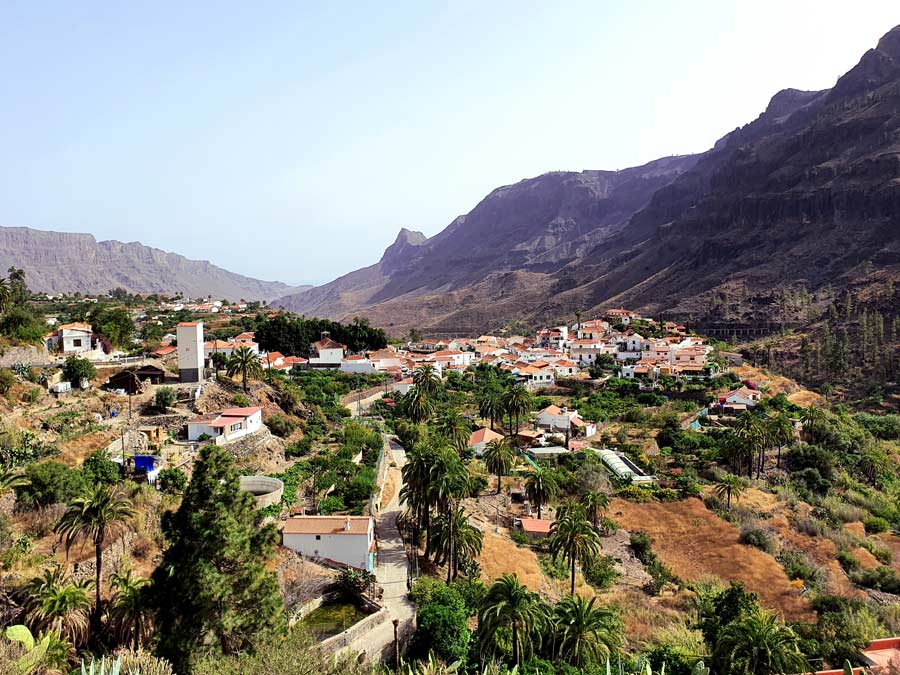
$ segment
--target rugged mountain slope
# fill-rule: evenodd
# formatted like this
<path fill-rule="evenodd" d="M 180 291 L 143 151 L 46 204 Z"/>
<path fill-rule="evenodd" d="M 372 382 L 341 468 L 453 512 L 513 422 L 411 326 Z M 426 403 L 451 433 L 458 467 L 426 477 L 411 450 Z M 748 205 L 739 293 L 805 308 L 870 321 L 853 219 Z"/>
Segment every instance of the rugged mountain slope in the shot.
<path fill-rule="evenodd" d="M 297 289 L 282 283 L 262 281 L 226 271 L 205 261 L 197 261 L 136 243 L 124 243 L 116 241 L 96 241 L 92 235 L 54 232 L 22 228 L 0 227 L 0 271 L 13 265 L 24 269 L 29 286 L 33 290 L 52 293 L 70 292 L 99 293 L 120 286 L 129 291 L 146 293 L 183 291 L 189 297 L 212 295 L 217 298 L 269 300 Z"/>
<path fill-rule="evenodd" d="M 493 275 L 520 272 L 544 277 L 561 269 L 622 228 L 634 212 L 647 204 L 654 192 L 694 164 L 695 156 L 664 158 L 640 167 L 617 171 L 554 172 L 494 190 L 467 215 L 459 217 L 431 240 L 404 228 L 377 264 L 351 273 L 323 286 L 278 300 L 278 304 L 301 313 L 339 318 L 399 298 L 423 298 L 435 293 L 469 288 Z"/>

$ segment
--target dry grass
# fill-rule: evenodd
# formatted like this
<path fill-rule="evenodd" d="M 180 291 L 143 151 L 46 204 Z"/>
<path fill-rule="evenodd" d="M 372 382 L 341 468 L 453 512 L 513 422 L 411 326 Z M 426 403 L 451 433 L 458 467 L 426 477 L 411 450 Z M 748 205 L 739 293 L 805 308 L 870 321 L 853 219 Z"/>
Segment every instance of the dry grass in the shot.
<path fill-rule="evenodd" d="M 489 584 L 500 577 L 505 573 L 511 573 L 517 575 L 520 582 L 531 590 L 537 592 L 546 589 L 545 577 L 540 568 L 536 554 L 528 548 L 520 548 L 506 536 L 501 536 L 488 532 L 484 532 L 483 548 L 479 560 L 482 572 L 482 579 Z"/>
<path fill-rule="evenodd" d="M 610 515 L 629 531 L 645 531 L 651 536 L 654 550 L 677 576 L 685 580 L 697 580 L 712 575 L 727 581 L 739 581 L 759 596 L 763 605 L 779 610 L 786 618 L 810 620 L 813 615 L 807 602 L 787 577 L 781 565 L 771 556 L 755 548 L 739 544 L 739 529 L 710 512 L 699 499 L 688 499 L 680 502 L 639 504 L 614 499 L 610 508 Z"/>
<path fill-rule="evenodd" d="M 742 380 L 747 379 L 766 387 L 768 394 L 772 396 L 782 393 L 786 394 L 789 401 L 797 405 L 805 407 L 815 404 L 820 404 L 823 400 L 821 396 L 803 388 L 792 380 L 749 365 L 744 365 L 734 370 Z"/>

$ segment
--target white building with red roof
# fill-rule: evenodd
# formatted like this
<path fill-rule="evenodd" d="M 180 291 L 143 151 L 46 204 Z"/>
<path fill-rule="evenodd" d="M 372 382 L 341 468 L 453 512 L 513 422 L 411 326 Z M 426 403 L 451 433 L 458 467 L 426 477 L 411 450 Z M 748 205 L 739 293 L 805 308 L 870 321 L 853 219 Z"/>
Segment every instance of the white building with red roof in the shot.
<path fill-rule="evenodd" d="M 285 547 L 295 551 L 307 558 L 373 571 L 375 566 L 375 542 L 374 519 L 368 516 L 294 516 L 286 520 L 282 532 L 282 540 Z"/>
<path fill-rule="evenodd" d="M 197 442 L 204 435 L 212 439 L 218 444 L 226 443 L 263 429 L 261 407 L 228 408 L 220 412 L 203 415 L 187 422 L 188 440 Z"/>
<path fill-rule="evenodd" d="M 74 322 L 58 326 L 55 331 L 45 336 L 47 349 L 51 351 L 58 350 L 67 355 L 89 352 L 93 350 L 93 329 L 90 324 L 82 322 Z"/>
<path fill-rule="evenodd" d="M 321 335 L 321 339 L 311 345 L 310 354 L 308 362 L 311 367 L 339 368 L 347 350 L 347 346 L 330 339 L 330 332 L 324 331 Z"/>
<path fill-rule="evenodd" d="M 486 427 L 478 429 L 471 434 L 468 442 L 467 447 L 473 451 L 476 455 L 481 456 L 489 442 L 496 440 L 502 440 L 504 436 Z"/>

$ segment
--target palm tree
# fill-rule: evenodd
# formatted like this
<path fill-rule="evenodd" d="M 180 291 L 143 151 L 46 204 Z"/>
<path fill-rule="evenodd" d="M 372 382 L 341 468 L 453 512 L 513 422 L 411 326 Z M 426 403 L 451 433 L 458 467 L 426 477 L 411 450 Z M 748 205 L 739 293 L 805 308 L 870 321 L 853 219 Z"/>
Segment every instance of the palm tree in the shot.
<path fill-rule="evenodd" d="M 8 281 L 5 277 L 0 277 L 0 315 L 7 310 L 12 300 L 12 290 Z"/>
<path fill-rule="evenodd" d="M 522 665 L 522 647 L 528 644 L 535 634 L 539 638 L 539 631 L 548 621 L 548 610 L 539 596 L 520 584 L 516 576 L 506 573 L 490 587 L 481 604 L 478 619 L 478 627 L 483 649 L 493 645 L 496 634 L 499 629 L 506 627 L 511 630 L 512 652 L 514 665 Z"/>
<path fill-rule="evenodd" d="M 113 492 L 109 485 L 97 484 L 89 488 L 80 496 L 71 501 L 56 526 L 55 531 L 64 541 L 67 552 L 77 540 L 88 540 L 92 542 L 95 550 L 95 604 L 93 618 L 95 636 L 99 631 L 101 620 L 101 608 L 100 585 L 102 577 L 102 549 L 107 533 L 112 533 L 126 528 L 129 520 L 134 517 L 135 512 L 128 500 Z"/>
<path fill-rule="evenodd" d="M 503 406 L 510 420 L 510 429 L 513 430 L 513 419 L 515 419 L 515 433 L 518 433 L 520 418 L 528 413 L 532 409 L 533 397 L 529 390 L 523 384 L 516 384 L 507 389 L 502 396 Z"/>
<path fill-rule="evenodd" d="M 486 419 L 490 419 L 490 426 L 491 430 L 495 430 L 495 420 L 499 418 L 502 419 L 504 412 L 504 408 L 502 396 L 502 392 L 494 386 L 488 386 L 479 393 L 477 399 L 479 414 Z"/>
<path fill-rule="evenodd" d="M 754 458 L 763 453 L 768 440 L 764 425 L 759 417 L 752 413 L 746 412 L 739 419 L 734 432 L 736 444 L 733 450 L 733 462 L 738 473 L 740 473 L 743 464 L 746 460 L 748 477 L 752 476 Z"/>
<path fill-rule="evenodd" d="M 148 612 L 147 599 L 148 579 L 137 577 L 132 577 L 130 569 L 123 575 L 113 573 L 110 577 L 110 586 L 116 590 L 110 609 L 110 617 L 121 642 L 126 643 L 130 640 L 136 652 L 139 648 L 142 640 L 146 638 L 147 629 L 146 618 Z"/>
<path fill-rule="evenodd" d="M 713 669 L 717 672 L 728 672 L 734 675 L 781 675 L 787 673 L 802 673 L 809 672 L 809 666 L 799 647 L 799 638 L 791 628 L 780 623 L 774 614 L 758 609 L 728 624 L 720 633 L 713 651 Z"/>
<path fill-rule="evenodd" d="M 88 633 L 90 602 L 89 590 L 91 582 L 87 580 L 74 582 L 66 578 L 59 567 L 45 570 L 42 575 L 32 578 L 24 587 L 25 600 L 24 607 L 26 624 L 35 634 L 39 631 L 48 631 L 55 632 L 77 645 L 84 643 Z"/>
<path fill-rule="evenodd" d="M 489 442 L 485 448 L 483 455 L 483 459 L 488 470 L 493 474 L 497 474 L 497 489 L 496 493 L 500 495 L 502 477 L 509 474 L 515 462 L 515 454 L 508 442 L 504 439 L 496 439 Z"/>
<path fill-rule="evenodd" d="M 432 400 L 424 390 L 417 387 L 411 389 L 405 394 L 401 403 L 402 408 L 406 415 L 415 423 L 421 423 L 426 421 L 432 414 L 434 410 L 434 405 Z"/>
<path fill-rule="evenodd" d="M 596 597 L 588 600 L 579 596 L 569 596 L 560 601 L 555 608 L 555 646 L 558 657 L 579 669 L 592 664 L 597 664 L 608 661 L 621 644 L 621 637 L 615 612 L 605 607 L 595 606 Z"/>
<path fill-rule="evenodd" d="M 18 487 L 22 487 L 28 484 L 28 480 L 22 472 L 12 469 L 7 469 L 0 467 L 0 498 L 8 491 Z"/>
<path fill-rule="evenodd" d="M 788 416 L 784 412 L 780 412 L 769 420 L 769 437 L 773 443 L 777 446 L 778 453 L 776 466 L 781 469 L 781 457 L 784 446 L 791 444 L 795 439 L 794 428 L 793 424 Z"/>
<path fill-rule="evenodd" d="M 541 468 L 537 468 L 526 478 L 525 493 L 529 500 L 537 507 L 538 519 L 542 518 L 542 507 L 554 498 L 558 492 L 558 485 L 554 477 L 548 470 Z"/>
<path fill-rule="evenodd" d="M 426 396 L 433 397 L 437 394 L 441 384 L 441 377 L 432 363 L 423 363 L 413 372 L 413 381 L 415 388 L 425 393 Z"/>
<path fill-rule="evenodd" d="M 433 542 L 436 555 L 436 564 L 448 564 L 447 583 L 458 577 L 459 560 L 474 559 L 481 553 L 483 539 L 482 533 L 468 522 L 468 517 L 462 507 L 453 509 L 437 518 L 434 524 Z"/>
<path fill-rule="evenodd" d="M 558 556 L 570 563 L 571 577 L 570 594 L 575 595 L 576 560 L 583 564 L 596 558 L 600 551 L 600 537 L 597 531 L 577 509 L 572 509 L 567 511 L 564 517 L 553 522 L 550 529 L 549 550 L 555 560 Z"/>
<path fill-rule="evenodd" d="M 407 505 L 414 515 L 413 522 L 413 543 L 414 549 L 418 549 L 419 537 L 422 526 L 427 531 L 429 526 L 430 504 L 428 500 L 432 461 L 431 447 L 424 443 L 418 443 L 408 450 L 406 457 L 406 462 L 401 471 L 403 486 L 399 494 L 400 500 Z"/>
<path fill-rule="evenodd" d="M 459 453 L 465 452 L 471 432 L 470 425 L 462 417 L 456 409 L 448 408 L 441 412 L 437 420 L 435 427 L 438 432 L 448 440 Z"/>
<path fill-rule="evenodd" d="M 814 443 L 818 438 L 825 424 L 826 420 L 825 414 L 821 407 L 811 405 L 803 409 L 801 416 L 801 420 L 803 424 L 803 431 L 810 443 Z"/>
<path fill-rule="evenodd" d="M 736 501 L 739 501 L 741 495 L 746 488 L 745 484 L 739 476 L 732 474 L 724 474 L 717 482 L 715 488 L 715 492 L 720 499 L 727 499 L 727 508 L 731 507 L 732 496 Z"/>
<path fill-rule="evenodd" d="M 240 376 L 242 380 L 243 391 L 248 392 L 248 379 L 253 378 L 260 379 L 263 375 L 263 369 L 256 355 L 247 347 L 241 347 L 234 350 L 227 362 L 227 375 L 230 377 Z"/>
<path fill-rule="evenodd" d="M 592 490 L 585 493 L 582 497 L 582 502 L 587 511 L 592 523 L 595 528 L 598 528 L 599 518 L 600 514 L 606 511 L 609 506 L 609 498 L 607 494 L 598 490 Z"/>

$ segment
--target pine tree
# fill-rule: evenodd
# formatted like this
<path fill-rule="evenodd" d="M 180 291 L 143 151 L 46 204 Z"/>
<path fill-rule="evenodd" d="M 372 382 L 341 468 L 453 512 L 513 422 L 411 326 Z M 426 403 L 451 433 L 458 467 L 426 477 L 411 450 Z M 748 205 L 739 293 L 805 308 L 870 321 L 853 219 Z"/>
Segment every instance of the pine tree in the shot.
<path fill-rule="evenodd" d="M 255 507 L 254 497 L 239 488 L 239 475 L 229 454 L 218 445 L 204 447 L 178 511 L 163 514 L 162 529 L 168 545 L 152 578 L 152 595 L 157 612 L 158 653 L 172 662 L 178 672 L 189 672 L 193 658 L 207 652 L 235 653 L 252 649 L 256 638 L 283 628 L 283 606 L 276 575 L 266 565 L 273 557 L 278 533 L 273 525 L 261 526 L 262 517 Z"/>

